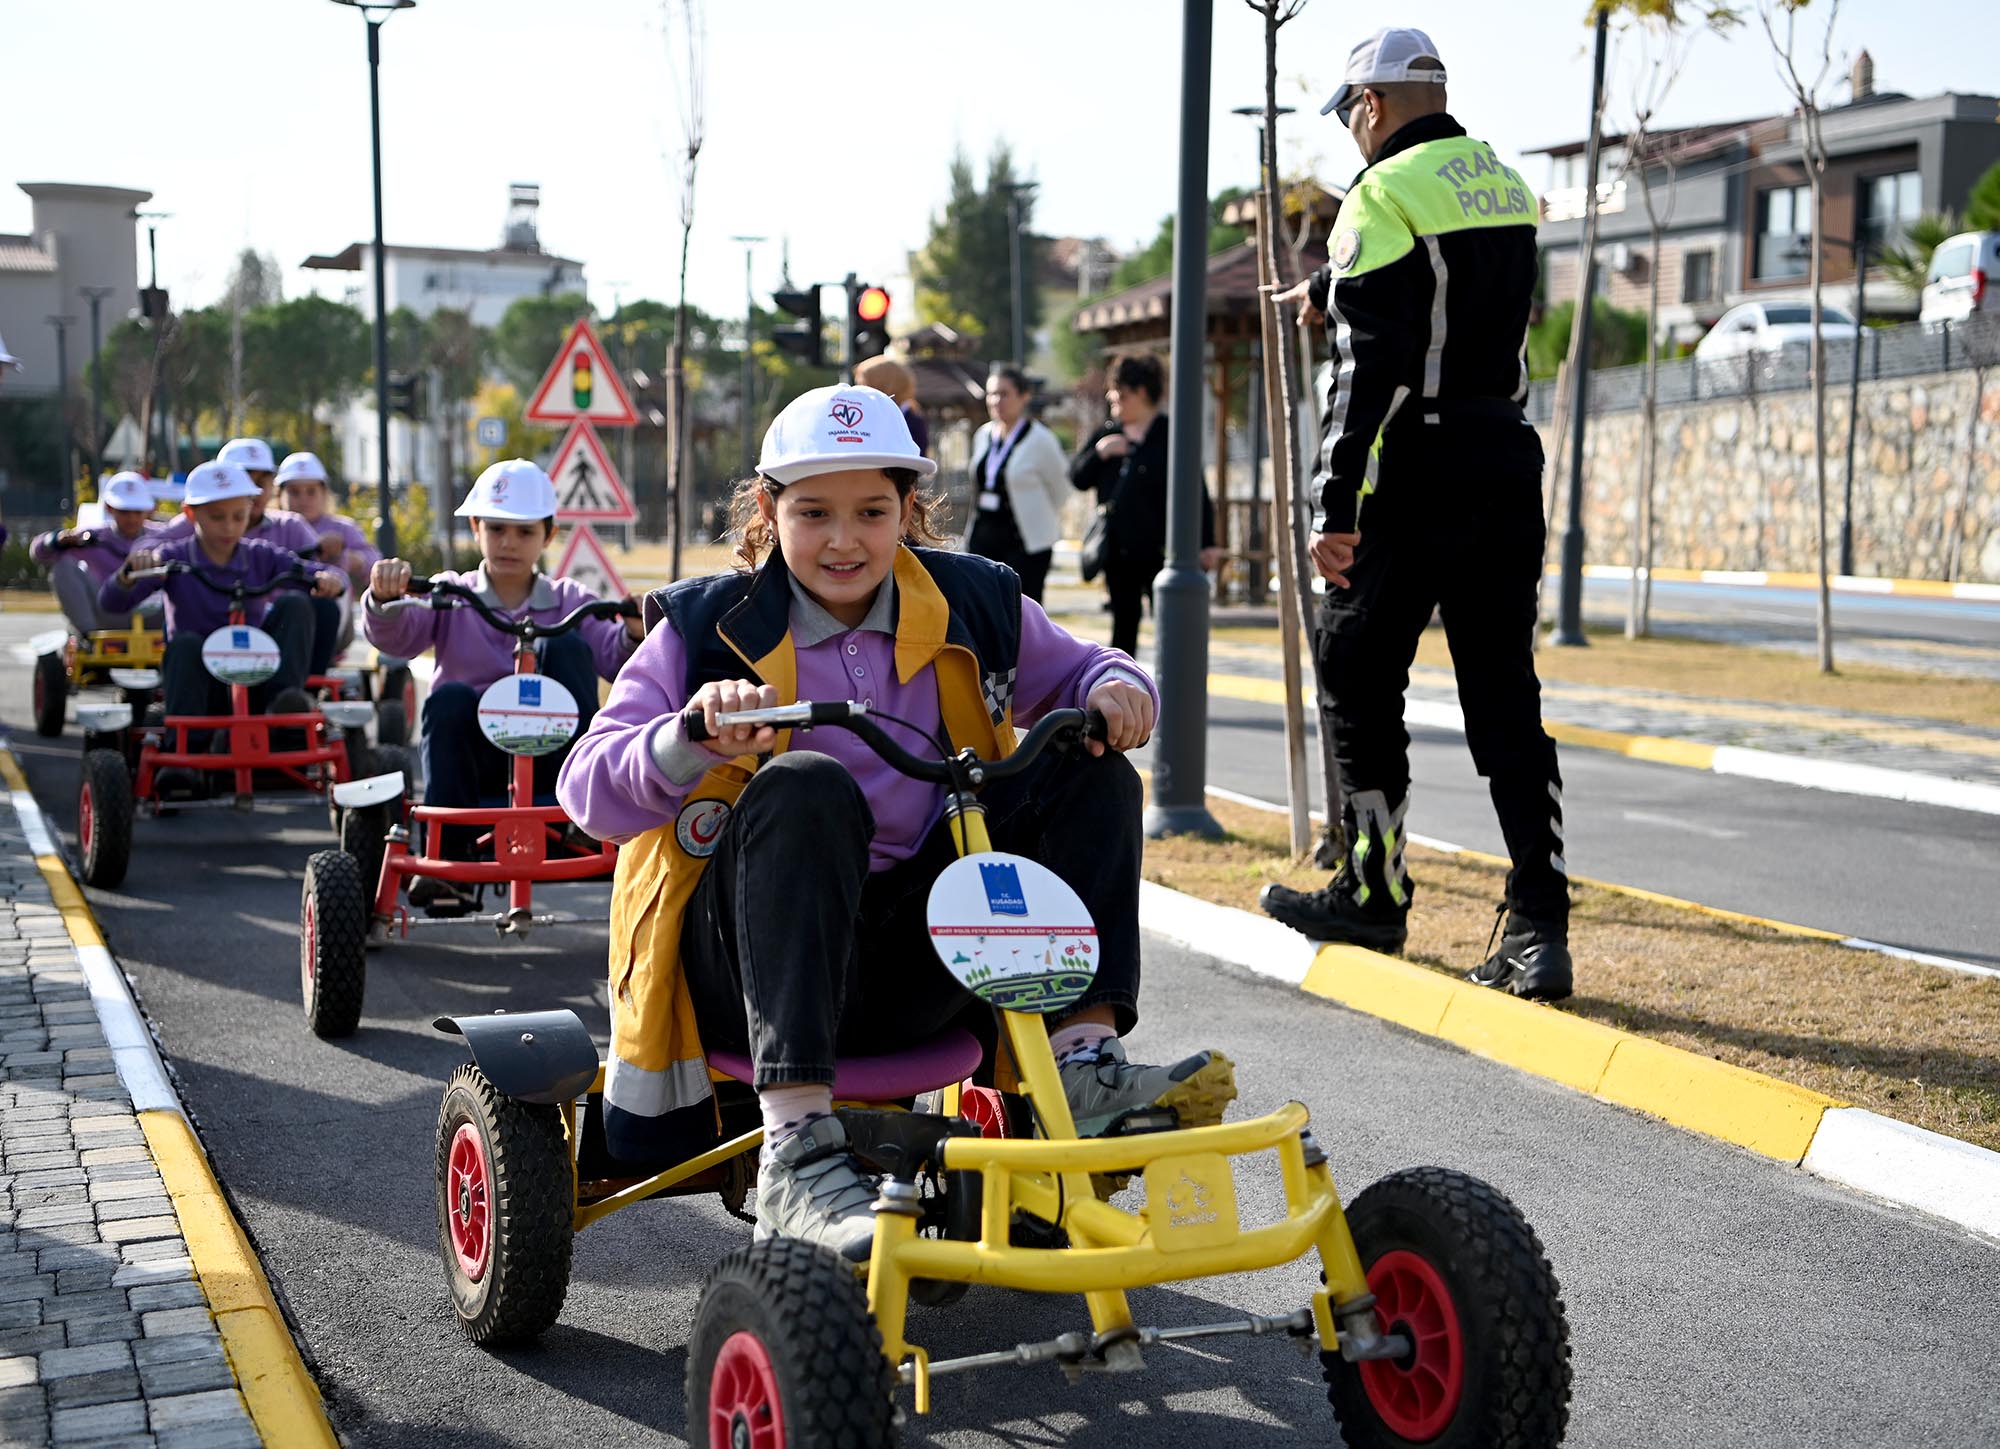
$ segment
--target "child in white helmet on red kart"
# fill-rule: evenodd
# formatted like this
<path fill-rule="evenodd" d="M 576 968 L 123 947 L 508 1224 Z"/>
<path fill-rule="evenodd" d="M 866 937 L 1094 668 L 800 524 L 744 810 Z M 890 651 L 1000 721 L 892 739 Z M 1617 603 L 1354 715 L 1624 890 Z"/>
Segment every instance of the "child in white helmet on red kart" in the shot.
<path fill-rule="evenodd" d="M 1141 782 L 1122 754 L 1147 740 L 1159 706 L 1151 679 L 1125 655 L 1072 637 L 1051 621 L 1004 565 L 935 548 L 920 480 L 934 475 L 890 397 L 850 385 L 810 391 L 785 408 L 766 434 L 758 474 L 737 492 L 739 572 L 675 584 L 647 598 L 650 631 L 563 769 L 557 796 L 591 834 L 621 842 L 611 926 L 612 1055 L 605 1094 L 607 1143 L 618 1157 L 657 1161 L 714 1120 L 703 1045 L 750 1056 L 766 1135 L 757 1195 L 758 1232 L 817 1240 L 854 1262 L 871 1251 L 874 1189 L 829 1107 L 836 1056 L 903 1049 L 988 1012 L 934 958 L 925 923 L 928 886 L 955 855 L 939 787 L 900 775 L 858 738 L 837 728 L 780 738 L 769 727 L 719 726 L 718 714 L 798 700 L 854 700 L 993 758 L 1012 748 L 1013 728 L 1060 707 L 1087 706 L 1105 715 L 1108 741 L 1068 755 L 1053 752 L 981 795 L 995 846 L 1034 855 L 1078 892 L 1099 926 L 1100 963 L 1092 986 L 1050 1032 L 1078 1130 L 1099 1134 L 1128 1111 L 1171 1105 L 1186 1126 L 1216 1122 L 1235 1088 L 1228 1058 L 1206 1050 L 1163 1068 L 1128 1062 L 1120 1038 L 1138 1019 Z M 682 717 L 698 710 L 710 738 L 694 743 Z"/>
<path fill-rule="evenodd" d="M 497 631 L 472 609 L 384 608 L 407 592 L 413 570 L 405 560 L 394 558 L 374 562 L 361 608 L 361 632 L 380 652 L 406 660 L 431 650 L 437 664 L 421 714 L 425 805 L 471 807 L 506 790 L 509 757 L 484 737 L 477 720 L 481 692 L 513 669 L 517 640 Z M 540 570 L 540 557 L 556 536 L 556 491 L 545 471 L 526 459 L 498 461 L 482 473 L 456 513 L 469 520 L 483 558 L 475 571 L 434 575 L 478 593 L 486 604 L 509 619 L 553 623 L 598 596 L 574 580 L 550 577 Z M 580 729 L 588 724 L 597 707 L 599 678 L 613 679 L 641 636 L 638 622 L 592 618 L 573 632 L 538 641 L 538 671 L 562 684 L 578 702 Z M 456 910 L 471 904 L 464 886 L 426 875 L 413 881 L 409 894 L 412 905 Z M 436 852 L 452 859 L 470 859 L 476 830 L 448 826 Z M 552 790 L 562 751 L 535 760 L 536 795 Z"/>

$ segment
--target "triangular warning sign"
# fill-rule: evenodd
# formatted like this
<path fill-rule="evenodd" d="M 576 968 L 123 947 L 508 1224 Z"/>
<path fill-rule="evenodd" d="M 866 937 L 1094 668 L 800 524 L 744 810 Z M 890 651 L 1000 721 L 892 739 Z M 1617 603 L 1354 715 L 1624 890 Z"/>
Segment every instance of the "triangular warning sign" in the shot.
<path fill-rule="evenodd" d="M 561 442 L 548 472 L 555 487 L 557 503 L 556 519 L 563 522 L 594 521 L 626 523 L 636 521 L 637 514 L 630 497 L 592 426 L 587 421 L 574 421 Z"/>
<path fill-rule="evenodd" d="M 639 420 L 614 366 L 586 317 L 575 322 L 524 411 L 525 420 L 547 424 L 586 419 L 599 426 L 634 426 Z"/>
<path fill-rule="evenodd" d="M 601 543 L 588 524 L 575 528 L 563 552 L 554 576 L 572 580 L 584 586 L 603 599 L 622 599 L 628 592 L 622 579 L 609 560 Z"/>

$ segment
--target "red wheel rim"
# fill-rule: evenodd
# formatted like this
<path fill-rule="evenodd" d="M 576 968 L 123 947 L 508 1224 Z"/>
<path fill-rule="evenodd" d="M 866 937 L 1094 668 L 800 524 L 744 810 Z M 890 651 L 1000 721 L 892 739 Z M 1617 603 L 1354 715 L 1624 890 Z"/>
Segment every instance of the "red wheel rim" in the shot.
<path fill-rule="evenodd" d="M 1411 1352 L 1400 1360 L 1364 1360 L 1359 1367 L 1364 1391 L 1385 1425 L 1404 1440 L 1421 1443 L 1438 1436 L 1452 1420 L 1461 1399 L 1466 1349 L 1457 1311 L 1443 1279 L 1428 1260 L 1410 1251 L 1397 1250 L 1384 1254 L 1367 1273 L 1368 1288 L 1377 1298 L 1377 1315 L 1384 1332 L 1409 1338 Z"/>
<path fill-rule="evenodd" d="M 978 1126 L 983 1139 L 1003 1139 L 1008 1136 L 1007 1123 L 1003 1099 L 998 1091 L 990 1087 L 967 1086 L 962 1089 L 960 1103 L 960 1114 L 963 1119 Z"/>
<path fill-rule="evenodd" d="M 737 1331 L 724 1342 L 712 1367 L 709 1392 L 709 1449 L 782 1449 L 785 1441 L 782 1407 L 776 1376 L 764 1345 L 749 1331 Z"/>
<path fill-rule="evenodd" d="M 93 791 L 87 782 L 81 789 L 79 798 L 78 833 L 80 851 L 87 860 L 91 855 L 95 829 Z"/>
<path fill-rule="evenodd" d="M 466 1121 L 457 1128 L 449 1150 L 446 1180 L 447 1218 L 453 1251 L 459 1268 L 469 1282 L 480 1282 L 489 1263 L 491 1214 L 490 1174 L 483 1142 L 475 1124 Z"/>
<path fill-rule="evenodd" d="M 309 896 L 303 907 L 300 968 L 302 991 L 306 1007 L 311 1008 L 316 966 L 316 911 Z"/>

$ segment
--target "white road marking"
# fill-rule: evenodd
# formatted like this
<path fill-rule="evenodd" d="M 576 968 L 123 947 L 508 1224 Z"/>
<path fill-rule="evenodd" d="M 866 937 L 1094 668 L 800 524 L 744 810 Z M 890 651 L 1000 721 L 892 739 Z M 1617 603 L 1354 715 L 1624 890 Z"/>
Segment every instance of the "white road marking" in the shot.
<path fill-rule="evenodd" d="M 1742 838 L 1744 832 L 1706 825 L 1680 817 L 1643 811 L 1625 810 L 1621 812 L 1624 819 L 1637 823 L 1651 824 L 1695 834 L 1718 840 Z"/>

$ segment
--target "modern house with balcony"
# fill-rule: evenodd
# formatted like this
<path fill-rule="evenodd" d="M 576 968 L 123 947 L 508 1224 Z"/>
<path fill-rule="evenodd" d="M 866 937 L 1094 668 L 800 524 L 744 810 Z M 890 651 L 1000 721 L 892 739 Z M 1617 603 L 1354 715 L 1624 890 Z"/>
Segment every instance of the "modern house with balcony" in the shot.
<path fill-rule="evenodd" d="M 1810 192 L 1803 160 L 1803 120 L 1783 114 L 1659 133 L 1647 138 L 1644 170 L 1625 167 L 1629 137 L 1605 137 L 1600 161 L 1597 293 L 1622 309 L 1644 310 L 1654 268 L 1660 273 L 1662 330 L 1671 344 L 1697 341 L 1728 308 L 1744 301 L 1804 297 L 1809 273 Z M 1854 238 L 1878 252 L 1901 241 L 1905 227 L 1921 213 L 1961 207 L 1974 181 L 2000 158 L 2000 98 L 1952 93 L 1922 99 L 1874 91 L 1872 62 L 1863 52 L 1849 77 L 1853 100 L 1822 111 L 1822 132 L 1830 155 L 1824 177 L 1827 302 L 1853 310 L 1855 294 Z M 1543 148 L 1550 161 L 1550 187 L 1542 196 L 1541 240 L 1546 298 L 1553 303 L 1575 295 L 1582 226 L 1585 141 Z M 1866 298 L 1870 316 L 1913 318 L 1918 302 L 1871 265 Z M 1647 183 L 1663 223 L 1656 257 L 1643 190 Z"/>

